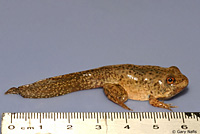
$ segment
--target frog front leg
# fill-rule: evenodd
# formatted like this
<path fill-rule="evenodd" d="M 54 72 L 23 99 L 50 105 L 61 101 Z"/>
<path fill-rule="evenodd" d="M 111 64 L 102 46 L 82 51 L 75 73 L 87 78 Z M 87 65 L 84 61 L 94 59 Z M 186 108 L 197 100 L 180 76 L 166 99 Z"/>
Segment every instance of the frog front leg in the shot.
<path fill-rule="evenodd" d="M 168 109 L 168 110 L 172 111 L 171 107 L 172 108 L 176 108 L 178 106 L 172 106 L 171 104 L 167 104 L 163 102 L 162 102 L 157 99 L 152 95 L 150 95 L 149 98 L 149 102 L 152 106 L 162 108 Z"/>
<path fill-rule="evenodd" d="M 126 91 L 123 87 L 118 84 L 113 84 L 107 83 L 103 85 L 104 92 L 108 99 L 124 108 L 125 109 L 133 111 L 131 110 L 133 109 L 131 109 L 123 103 L 126 102 L 128 99 L 128 95 Z"/>

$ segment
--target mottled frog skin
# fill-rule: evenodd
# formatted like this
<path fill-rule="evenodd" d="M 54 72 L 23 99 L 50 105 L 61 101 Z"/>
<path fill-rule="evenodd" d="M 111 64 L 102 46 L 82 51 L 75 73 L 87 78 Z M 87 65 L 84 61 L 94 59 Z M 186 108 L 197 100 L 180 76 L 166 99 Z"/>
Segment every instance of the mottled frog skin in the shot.
<path fill-rule="evenodd" d="M 85 71 L 67 74 L 40 80 L 31 84 L 19 86 L 18 88 L 14 87 L 8 90 L 5 94 L 18 94 L 25 98 L 48 98 L 62 95 L 77 91 L 82 90 L 97 88 L 103 87 L 104 92 L 108 99 L 128 110 L 132 110 L 123 103 L 129 99 L 143 101 L 148 100 L 151 105 L 157 107 L 164 108 L 170 110 L 177 106 L 171 106 L 171 104 L 166 104 L 163 102 L 159 101 L 159 99 L 163 100 L 168 99 L 172 97 L 182 91 L 188 84 L 188 78 L 180 72 L 178 68 L 174 66 L 167 68 L 156 66 L 144 65 L 123 64 L 119 65 L 111 65 Z"/>

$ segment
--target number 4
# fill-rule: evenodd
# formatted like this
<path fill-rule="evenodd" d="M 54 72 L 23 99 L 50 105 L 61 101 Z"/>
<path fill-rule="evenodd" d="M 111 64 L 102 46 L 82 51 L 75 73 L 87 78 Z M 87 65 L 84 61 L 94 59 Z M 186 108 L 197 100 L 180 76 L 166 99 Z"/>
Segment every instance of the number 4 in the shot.
<path fill-rule="evenodd" d="M 130 129 L 130 127 L 131 126 L 127 125 L 123 128 L 128 129 Z"/>

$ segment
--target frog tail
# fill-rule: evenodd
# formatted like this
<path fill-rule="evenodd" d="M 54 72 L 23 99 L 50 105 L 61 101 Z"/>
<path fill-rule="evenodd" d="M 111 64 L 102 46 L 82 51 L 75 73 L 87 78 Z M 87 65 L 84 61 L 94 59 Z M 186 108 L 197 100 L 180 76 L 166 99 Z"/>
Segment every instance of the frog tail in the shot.
<path fill-rule="evenodd" d="M 14 87 L 10 88 L 7 92 L 4 93 L 7 94 L 19 94 L 19 88 Z"/>

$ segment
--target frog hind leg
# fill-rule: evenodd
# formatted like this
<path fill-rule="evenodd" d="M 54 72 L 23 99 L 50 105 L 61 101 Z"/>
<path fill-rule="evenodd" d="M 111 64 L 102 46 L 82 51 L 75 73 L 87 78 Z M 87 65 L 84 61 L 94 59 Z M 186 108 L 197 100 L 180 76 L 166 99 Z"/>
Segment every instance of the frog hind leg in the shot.
<path fill-rule="evenodd" d="M 153 96 L 151 94 L 149 97 L 149 102 L 152 106 L 162 108 L 167 109 L 171 111 L 173 110 L 170 108 L 175 108 L 178 106 L 172 106 L 171 104 L 167 104 L 163 102 L 160 101 Z"/>
<path fill-rule="evenodd" d="M 133 109 L 131 109 L 123 103 L 126 102 L 128 99 L 128 95 L 124 88 L 118 84 L 113 84 L 107 83 L 103 85 L 104 92 L 108 99 L 124 108 L 125 109 L 133 111 L 131 110 Z"/>

